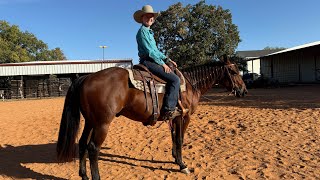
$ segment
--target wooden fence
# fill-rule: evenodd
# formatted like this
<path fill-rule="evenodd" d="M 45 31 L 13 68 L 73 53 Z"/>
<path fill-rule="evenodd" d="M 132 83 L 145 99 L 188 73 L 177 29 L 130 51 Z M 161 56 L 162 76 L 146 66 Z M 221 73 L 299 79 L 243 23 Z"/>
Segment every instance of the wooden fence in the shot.
<path fill-rule="evenodd" d="M 4 80 L 0 80 L 0 99 L 16 99 L 31 98 L 35 98 L 54 97 L 65 96 L 69 87 L 71 84 L 71 78 L 66 77 L 60 78 L 53 76 L 40 76 L 36 77 L 21 77 L 20 79 L 14 78 L 8 78 Z"/>

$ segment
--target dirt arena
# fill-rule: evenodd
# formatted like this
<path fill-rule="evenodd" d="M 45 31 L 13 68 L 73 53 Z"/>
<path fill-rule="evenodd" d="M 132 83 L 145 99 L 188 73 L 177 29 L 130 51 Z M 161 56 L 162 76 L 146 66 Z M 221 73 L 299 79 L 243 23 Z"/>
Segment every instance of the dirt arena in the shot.
<path fill-rule="evenodd" d="M 191 172 L 190 176 L 180 173 L 178 165 L 173 164 L 173 159 L 171 155 L 171 138 L 167 124 L 158 123 L 155 127 L 146 127 L 141 124 L 122 117 L 116 118 L 111 125 L 109 133 L 101 151 L 99 163 L 101 179 L 221 179 L 320 179 L 320 85 L 306 85 L 300 86 L 271 89 L 250 89 L 247 97 L 236 99 L 220 89 L 215 89 L 202 98 L 202 101 L 192 119 L 186 135 L 183 150 L 183 157 Z M 60 164 L 56 161 L 55 150 L 64 98 L 57 98 L 53 99 L 29 100 L 0 102 L 0 179 L 78 179 L 78 161 Z"/>

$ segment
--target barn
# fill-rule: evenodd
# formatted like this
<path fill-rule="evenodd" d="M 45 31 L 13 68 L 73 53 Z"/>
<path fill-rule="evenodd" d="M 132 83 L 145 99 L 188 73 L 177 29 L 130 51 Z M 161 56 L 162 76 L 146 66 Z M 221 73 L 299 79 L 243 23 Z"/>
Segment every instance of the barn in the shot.
<path fill-rule="evenodd" d="M 15 63 L 0 64 L 0 97 L 4 99 L 38 98 L 46 97 L 61 96 L 65 95 L 73 79 L 79 76 L 92 73 L 111 67 L 132 68 L 132 59 L 113 59 L 111 60 L 75 60 L 53 61 L 47 61 Z"/>
<path fill-rule="evenodd" d="M 279 50 L 250 50 L 246 51 L 238 51 L 237 50 L 236 55 L 243 58 L 247 61 L 247 72 L 244 73 L 255 73 L 260 75 L 260 57 L 263 56 L 273 53 L 277 52 Z"/>
<path fill-rule="evenodd" d="M 281 83 L 320 83 L 320 41 L 310 43 L 294 47 L 280 51 L 263 56 L 260 57 L 260 72 L 262 76 L 268 78 L 277 80 Z"/>

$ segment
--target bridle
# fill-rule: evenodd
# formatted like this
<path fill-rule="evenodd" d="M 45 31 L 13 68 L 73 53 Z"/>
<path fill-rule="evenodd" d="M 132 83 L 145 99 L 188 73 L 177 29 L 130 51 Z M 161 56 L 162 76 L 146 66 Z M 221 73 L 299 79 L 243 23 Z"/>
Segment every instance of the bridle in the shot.
<path fill-rule="evenodd" d="M 225 68 L 229 78 L 230 78 L 230 80 L 232 84 L 232 90 L 230 94 L 234 94 L 232 93 L 236 94 L 235 88 L 236 86 L 234 81 L 230 72 L 229 67 L 234 66 L 236 67 L 235 64 L 227 64 L 229 65 L 224 65 Z"/>

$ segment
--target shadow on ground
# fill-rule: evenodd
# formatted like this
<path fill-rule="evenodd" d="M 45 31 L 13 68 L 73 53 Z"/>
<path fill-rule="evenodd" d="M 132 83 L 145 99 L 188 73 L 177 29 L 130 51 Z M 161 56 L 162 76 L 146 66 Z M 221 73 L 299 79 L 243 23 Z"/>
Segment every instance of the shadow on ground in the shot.
<path fill-rule="evenodd" d="M 9 177 L 13 179 L 23 179 L 27 178 L 36 179 L 64 179 L 61 178 L 36 172 L 28 168 L 23 166 L 23 164 L 28 163 L 58 163 L 55 156 L 55 151 L 56 143 L 48 143 L 50 144 L 29 145 L 17 146 L 5 145 L 4 147 L 0 147 L 0 157 L 1 161 L 0 166 L 0 173 L 1 175 Z"/>
<path fill-rule="evenodd" d="M 228 93 L 224 89 L 218 88 L 214 88 L 201 97 L 201 104 L 205 105 L 226 106 L 230 106 L 248 108 L 246 107 L 255 108 L 261 108 L 284 109 L 295 108 L 299 109 L 314 108 L 320 108 L 320 95 L 318 94 L 320 91 L 320 85 L 302 85 L 304 86 L 285 87 L 269 89 L 249 89 L 249 93 L 245 97 L 241 98 L 237 98 L 232 95 L 228 95 Z"/>

